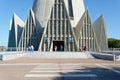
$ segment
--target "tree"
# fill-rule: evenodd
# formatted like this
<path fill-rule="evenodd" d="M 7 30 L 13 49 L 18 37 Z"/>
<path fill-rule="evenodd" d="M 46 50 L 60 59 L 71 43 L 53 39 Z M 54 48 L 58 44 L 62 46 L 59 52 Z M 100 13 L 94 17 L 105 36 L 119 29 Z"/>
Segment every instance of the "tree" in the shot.
<path fill-rule="evenodd" d="M 0 50 L 2 51 L 6 49 L 4 46 L 0 46 Z"/>
<path fill-rule="evenodd" d="M 108 47 L 111 48 L 120 48 L 120 40 L 112 38 L 109 38 L 108 41 Z"/>

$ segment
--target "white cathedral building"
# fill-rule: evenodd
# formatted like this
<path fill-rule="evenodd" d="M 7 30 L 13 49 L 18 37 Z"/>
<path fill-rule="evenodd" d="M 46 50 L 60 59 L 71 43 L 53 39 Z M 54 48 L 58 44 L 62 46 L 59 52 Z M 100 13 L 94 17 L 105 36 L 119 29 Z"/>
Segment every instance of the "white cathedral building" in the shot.
<path fill-rule="evenodd" d="M 101 15 L 96 21 L 92 23 L 90 18 L 88 10 L 84 8 L 84 1 L 82 0 L 34 0 L 34 3 L 32 9 L 30 9 L 29 14 L 25 23 L 15 14 L 14 14 L 10 28 L 9 34 L 8 47 L 14 47 L 17 49 L 15 50 L 24 51 L 30 46 L 34 46 L 35 51 L 45 52 L 48 51 L 63 51 L 74 52 L 81 51 L 85 45 L 87 51 L 105 51 L 108 49 L 108 45 L 106 31 L 106 27 L 103 16 Z"/>

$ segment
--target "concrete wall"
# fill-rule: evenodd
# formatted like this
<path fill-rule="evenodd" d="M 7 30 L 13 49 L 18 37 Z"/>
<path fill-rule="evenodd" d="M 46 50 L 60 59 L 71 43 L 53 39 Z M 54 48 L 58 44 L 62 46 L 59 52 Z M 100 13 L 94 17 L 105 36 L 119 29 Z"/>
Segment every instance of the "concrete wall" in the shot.
<path fill-rule="evenodd" d="M 114 58 L 112 54 L 102 53 L 93 53 L 95 52 L 91 53 L 91 54 L 94 58 L 106 60 L 114 60 Z"/>
<path fill-rule="evenodd" d="M 25 55 L 25 53 L 21 52 L 2 52 L 4 53 L 0 53 L 0 60 L 5 61 L 6 60 L 10 60 L 19 58 Z"/>

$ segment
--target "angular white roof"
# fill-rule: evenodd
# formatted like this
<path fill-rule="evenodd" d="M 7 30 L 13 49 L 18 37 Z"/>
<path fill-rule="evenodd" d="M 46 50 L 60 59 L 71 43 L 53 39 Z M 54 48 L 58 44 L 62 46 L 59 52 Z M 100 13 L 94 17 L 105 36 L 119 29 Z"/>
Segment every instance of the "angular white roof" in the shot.
<path fill-rule="evenodd" d="M 54 0 L 35 0 L 33 6 L 33 11 L 36 17 L 42 26 L 43 26 L 44 23 L 47 22 L 50 17 L 51 12 L 53 4 L 54 4 Z"/>
<path fill-rule="evenodd" d="M 20 27 L 24 27 L 24 23 L 25 24 L 16 14 L 17 13 L 14 13 L 13 18 L 14 18 L 14 22 L 15 26 L 18 25 L 20 25 Z M 11 31 L 12 24 L 12 20 L 10 20 L 10 29 Z"/>
<path fill-rule="evenodd" d="M 71 20 L 71 23 L 74 28 L 78 23 L 83 14 L 84 14 L 85 10 L 84 5 L 84 1 L 82 0 L 70 0 L 72 1 L 73 15 L 74 20 Z M 64 0 L 68 13 L 69 11 L 68 0 Z"/>
<path fill-rule="evenodd" d="M 55 0 L 35 0 L 33 6 L 33 11 L 36 16 L 36 17 L 40 23 L 40 24 L 44 26 L 44 24 L 46 24 L 50 17 L 53 5 L 54 5 Z M 83 0 L 71 0 L 73 13 L 73 20 L 71 20 L 72 27 L 75 27 L 82 16 L 85 11 L 84 4 Z M 69 8 L 70 10 L 69 5 L 69 4 L 68 0 L 64 0 L 65 5 L 68 13 L 69 13 Z"/>

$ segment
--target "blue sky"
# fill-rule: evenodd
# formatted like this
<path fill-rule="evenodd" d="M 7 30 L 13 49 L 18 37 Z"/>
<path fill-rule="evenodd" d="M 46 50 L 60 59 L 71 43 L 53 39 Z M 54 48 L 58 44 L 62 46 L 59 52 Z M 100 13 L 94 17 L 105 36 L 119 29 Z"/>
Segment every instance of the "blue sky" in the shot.
<path fill-rule="evenodd" d="M 104 16 L 104 18 L 106 23 L 107 33 L 107 37 L 110 38 L 115 38 L 120 39 L 120 0 L 84 0 L 85 6 L 89 11 L 90 16 L 92 20 L 93 23 L 102 13 Z M 10 20 L 12 19 L 13 15 L 13 13 L 16 13 L 24 22 L 26 21 L 29 10 L 32 6 L 33 2 L 33 0 L 0 0 L 0 45 L 7 46 L 8 42 L 9 28 Z"/>

